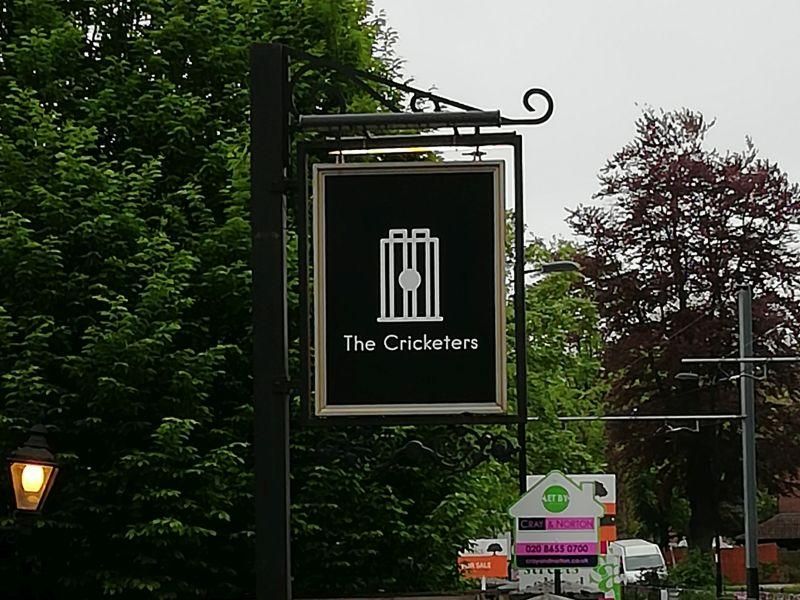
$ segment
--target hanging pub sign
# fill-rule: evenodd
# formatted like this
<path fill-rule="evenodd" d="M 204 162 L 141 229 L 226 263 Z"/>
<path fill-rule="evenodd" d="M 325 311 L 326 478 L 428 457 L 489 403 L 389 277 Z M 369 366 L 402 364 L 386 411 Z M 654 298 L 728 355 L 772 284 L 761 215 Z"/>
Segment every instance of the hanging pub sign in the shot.
<path fill-rule="evenodd" d="M 506 405 L 504 246 L 504 164 L 498 160 L 485 162 L 317 164 L 314 168 L 315 410 L 318 416 L 503 413 Z"/>

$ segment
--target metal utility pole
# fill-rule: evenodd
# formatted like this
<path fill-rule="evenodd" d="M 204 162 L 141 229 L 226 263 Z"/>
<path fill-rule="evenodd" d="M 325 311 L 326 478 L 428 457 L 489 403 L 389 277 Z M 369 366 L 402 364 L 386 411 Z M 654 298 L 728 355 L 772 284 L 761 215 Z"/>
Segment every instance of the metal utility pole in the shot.
<path fill-rule="evenodd" d="M 721 415 L 714 417 L 720 420 L 735 418 L 742 420 L 743 503 L 745 524 L 746 578 L 746 592 L 748 600 L 758 600 L 760 595 L 758 569 L 758 522 L 756 496 L 757 492 L 755 432 L 755 405 L 753 364 L 760 364 L 765 370 L 768 364 L 795 364 L 800 362 L 800 356 L 768 357 L 753 357 L 752 310 L 751 289 L 749 285 L 741 285 L 737 294 L 739 334 L 739 358 L 722 357 L 718 358 L 685 358 L 680 361 L 684 364 L 739 364 L 740 404 L 740 416 Z"/>
<path fill-rule="evenodd" d="M 289 504 L 289 412 L 285 237 L 286 225 L 286 187 L 289 152 L 288 128 L 289 110 L 288 77 L 288 55 L 286 47 L 279 44 L 256 44 L 251 51 L 251 184 L 252 263 L 253 281 L 253 365 L 255 424 L 256 598 L 260 600 L 291 600 Z"/>
<path fill-rule="evenodd" d="M 746 588 L 748 600 L 755 600 L 759 598 L 758 555 L 758 525 L 756 495 L 757 490 L 755 452 L 755 411 L 753 369 L 753 363 L 747 360 L 753 356 L 751 289 L 748 285 L 742 285 L 738 292 L 739 331 L 740 385 L 741 411 L 742 415 L 743 494 L 745 528 L 746 568 Z"/>

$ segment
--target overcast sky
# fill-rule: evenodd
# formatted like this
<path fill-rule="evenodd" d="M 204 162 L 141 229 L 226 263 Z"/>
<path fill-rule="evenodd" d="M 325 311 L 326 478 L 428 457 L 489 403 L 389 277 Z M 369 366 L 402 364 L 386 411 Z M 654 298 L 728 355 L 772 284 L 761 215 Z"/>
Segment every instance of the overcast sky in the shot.
<path fill-rule="evenodd" d="M 375 0 L 376 10 L 385 10 L 389 25 L 398 32 L 397 53 L 406 60 L 405 72 L 419 88 L 435 87 L 438 94 L 486 109 L 500 108 L 505 116 L 525 116 L 520 97 L 529 87 L 543 87 L 553 95 L 556 107 L 553 117 L 546 124 L 519 128 L 524 135 L 526 222 L 532 234 L 546 238 L 571 235 L 565 221 L 566 209 L 588 201 L 597 188 L 597 173 L 609 157 L 634 136 L 634 122 L 644 104 L 666 109 L 689 107 L 718 120 L 707 140 L 721 150 L 743 148 L 745 135 L 750 135 L 763 156 L 778 162 L 795 182 L 800 176 L 800 2 L 788 0 Z M 510 160 L 510 152 L 500 151 L 493 154 Z"/>

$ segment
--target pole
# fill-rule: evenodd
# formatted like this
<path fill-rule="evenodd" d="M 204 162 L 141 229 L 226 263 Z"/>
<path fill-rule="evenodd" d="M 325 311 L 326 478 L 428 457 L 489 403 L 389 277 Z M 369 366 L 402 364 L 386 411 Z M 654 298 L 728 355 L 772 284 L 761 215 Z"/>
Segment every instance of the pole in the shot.
<path fill-rule="evenodd" d="M 518 410 L 517 438 L 519 450 L 518 463 L 519 493 L 524 494 L 527 490 L 527 458 L 526 427 L 528 419 L 527 388 L 527 345 L 526 322 L 524 215 L 522 139 L 518 134 L 513 141 L 514 161 L 515 220 L 515 261 L 514 294 L 515 345 L 516 359 L 516 387 Z"/>
<path fill-rule="evenodd" d="M 717 529 L 717 533 L 715 533 L 715 589 L 717 599 L 722 598 L 723 592 L 723 583 L 721 555 L 721 539 Z"/>
<path fill-rule="evenodd" d="M 279 44 L 257 44 L 251 47 L 251 205 L 253 300 L 253 366 L 255 425 L 256 593 L 257 600 L 291 600 L 289 501 L 289 415 L 285 246 L 286 208 L 285 192 L 288 163 L 288 56 L 286 48 Z"/>
<path fill-rule="evenodd" d="M 719 510 L 720 512 L 720 500 L 719 487 L 721 482 L 719 474 L 718 427 L 715 423 L 714 430 L 713 446 L 714 484 L 714 529 L 715 559 L 715 589 L 717 599 L 721 598 L 724 590 L 723 585 L 721 544 Z M 716 393 L 716 389 L 712 389 L 712 393 L 715 399 Z M 715 407 L 715 403 L 712 403 L 712 411 Z"/>
<path fill-rule="evenodd" d="M 746 570 L 746 587 L 748 600 L 755 600 L 759 598 L 758 564 L 758 527 L 756 497 L 757 488 L 755 454 L 755 411 L 753 369 L 752 362 L 740 361 L 740 386 L 741 408 L 743 417 L 742 426 L 743 478 L 743 493 L 745 528 Z M 738 292 L 739 326 L 739 353 L 740 359 L 752 357 L 753 353 L 751 290 L 748 285 L 742 285 Z"/>
<path fill-rule="evenodd" d="M 559 569 L 554 569 L 554 595 L 561 595 L 562 591 L 561 570 Z"/>
<path fill-rule="evenodd" d="M 721 598 L 723 593 L 723 581 L 721 555 L 720 518 L 720 483 L 721 485 L 719 463 L 720 459 L 719 452 L 719 428 L 717 423 L 714 423 L 713 436 L 712 461 L 714 488 L 714 532 L 715 554 L 715 589 L 717 599 Z M 718 391 L 716 387 L 711 387 L 712 412 L 716 412 L 717 400 L 717 395 Z"/>

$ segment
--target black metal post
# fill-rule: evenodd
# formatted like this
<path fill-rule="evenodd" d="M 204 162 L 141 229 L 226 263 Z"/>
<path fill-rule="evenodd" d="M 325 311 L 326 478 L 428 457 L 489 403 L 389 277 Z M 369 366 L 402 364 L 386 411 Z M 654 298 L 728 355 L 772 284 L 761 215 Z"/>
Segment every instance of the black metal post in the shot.
<path fill-rule="evenodd" d="M 721 539 L 718 531 L 718 527 L 717 525 L 715 536 L 715 589 L 717 598 L 722 598 L 724 590 L 723 583 L 722 564 L 721 543 Z"/>
<path fill-rule="evenodd" d="M 561 595 L 562 591 L 561 570 L 559 569 L 554 569 L 554 595 Z"/>
<path fill-rule="evenodd" d="M 516 391 L 518 410 L 517 438 L 519 449 L 518 473 L 520 494 L 527 492 L 527 478 L 528 472 L 526 434 L 526 428 L 528 416 L 527 387 L 527 336 L 526 332 L 525 261 L 524 216 L 523 173 L 522 138 L 518 134 L 513 141 L 514 163 L 515 225 L 514 306 L 516 361 Z"/>
<path fill-rule="evenodd" d="M 251 202 L 253 301 L 253 363 L 255 426 L 256 598 L 260 600 L 291 600 L 289 500 L 289 415 L 285 238 L 286 220 L 286 183 L 289 153 L 288 123 L 289 115 L 288 79 L 288 55 L 286 47 L 279 44 L 256 44 L 251 49 Z"/>
<path fill-rule="evenodd" d="M 719 489 L 721 484 L 719 472 L 719 428 L 715 422 L 713 436 L 713 457 L 712 461 L 713 469 L 714 493 L 714 532 L 715 554 L 715 589 L 717 598 L 721 598 L 724 592 L 722 568 L 721 539 L 720 532 L 720 493 Z M 716 400 L 717 388 L 712 388 L 712 411 L 716 411 Z"/>
<path fill-rule="evenodd" d="M 755 413 L 753 363 L 741 360 L 740 365 L 740 392 L 742 421 L 743 495 L 745 526 L 746 590 L 748 600 L 756 600 L 760 597 L 758 566 L 758 525 L 756 496 L 757 492 L 756 464 Z M 741 285 L 738 294 L 739 336 L 740 359 L 753 357 L 751 288 L 747 285 Z"/>
<path fill-rule="evenodd" d="M 309 425 L 313 418 L 314 410 L 311 402 L 313 385 L 314 383 L 310 359 L 309 342 L 313 335 L 313 322 L 310 301 L 311 290 L 309 284 L 309 240 L 308 205 L 309 191 L 307 183 L 309 150 L 308 143 L 300 141 L 295 146 L 295 163 L 294 216 L 298 240 L 297 249 L 298 256 L 299 300 L 299 340 L 300 344 L 299 363 L 301 376 L 300 393 L 301 409 L 299 426 L 304 427 Z"/>
<path fill-rule="evenodd" d="M 719 432 L 718 423 L 714 423 L 713 435 L 712 442 L 711 461 L 713 480 L 714 517 L 715 573 L 715 589 L 717 598 L 721 598 L 723 593 L 723 581 L 721 557 L 720 514 L 720 490 L 721 482 L 720 477 Z M 712 414 L 716 413 L 718 389 L 715 385 L 710 388 L 711 398 L 711 408 Z"/>

